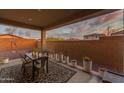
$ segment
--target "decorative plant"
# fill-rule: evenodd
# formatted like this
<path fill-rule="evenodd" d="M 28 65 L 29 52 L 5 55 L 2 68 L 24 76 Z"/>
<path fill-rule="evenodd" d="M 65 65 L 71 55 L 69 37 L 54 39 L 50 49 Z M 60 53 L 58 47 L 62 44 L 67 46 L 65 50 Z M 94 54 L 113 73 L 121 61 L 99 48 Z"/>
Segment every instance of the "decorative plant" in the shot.
<path fill-rule="evenodd" d="M 35 47 L 33 50 L 32 48 L 32 52 L 35 53 L 36 51 Z"/>
<path fill-rule="evenodd" d="M 41 52 L 40 48 L 35 48 L 31 51 L 36 53 L 37 52 Z"/>
<path fill-rule="evenodd" d="M 34 56 L 38 56 L 38 58 L 41 51 L 41 49 L 39 48 L 34 48 L 32 51 L 32 55 Z"/>
<path fill-rule="evenodd" d="M 82 58 L 84 59 L 83 60 L 87 62 L 91 61 L 92 60 L 88 57 L 86 56 Z"/>

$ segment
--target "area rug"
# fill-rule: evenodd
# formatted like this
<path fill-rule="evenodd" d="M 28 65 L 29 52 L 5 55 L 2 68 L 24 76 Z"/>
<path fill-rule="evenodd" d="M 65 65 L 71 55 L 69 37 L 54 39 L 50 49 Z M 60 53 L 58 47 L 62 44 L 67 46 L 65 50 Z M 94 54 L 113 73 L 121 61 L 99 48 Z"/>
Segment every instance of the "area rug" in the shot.
<path fill-rule="evenodd" d="M 40 72 L 40 74 L 38 78 L 35 77 L 35 79 L 33 82 L 29 77 L 30 77 L 32 76 L 26 77 L 28 78 L 24 78 L 24 74 L 23 76 L 21 69 L 21 65 L 17 65 L 6 68 L 1 69 L 0 72 L 0 82 L 3 83 L 63 83 L 68 81 L 76 72 L 72 70 L 61 65 L 57 64 L 53 62 L 49 62 L 48 65 L 49 63 L 48 68 L 49 68 L 48 73 Z M 30 73 L 32 71 L 28 71 L 29 75 L 31 75 L 31 73 Z M 32 67 L 30 67 L 29 70 L 31 70 L 30 68 Z"/>

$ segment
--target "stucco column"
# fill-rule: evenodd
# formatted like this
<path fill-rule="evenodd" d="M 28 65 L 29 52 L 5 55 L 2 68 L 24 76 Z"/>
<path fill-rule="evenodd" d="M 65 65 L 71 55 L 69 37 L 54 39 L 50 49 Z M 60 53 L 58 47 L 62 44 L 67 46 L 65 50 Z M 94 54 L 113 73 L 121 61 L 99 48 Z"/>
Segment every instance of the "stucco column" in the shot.
<path fill-rule="evenodd" d="M 46 32 L 47 31 L 43 30 L 41 32 L 41 49 L 46 49 Z"/>

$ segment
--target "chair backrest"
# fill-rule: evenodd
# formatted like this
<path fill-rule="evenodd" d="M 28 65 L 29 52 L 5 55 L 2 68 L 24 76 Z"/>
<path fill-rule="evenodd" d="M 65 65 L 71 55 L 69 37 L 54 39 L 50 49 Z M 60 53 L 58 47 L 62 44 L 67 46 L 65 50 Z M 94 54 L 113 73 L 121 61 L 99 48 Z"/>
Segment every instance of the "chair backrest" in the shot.
<path fill-rule="evenodd" d="M 23 62 L 24 63 L 28 63 L 32 62 L 32 58 L 31 60 L 28 56 L 23 56 L 21 57 Z"/>
<path fill-rule="evenodd" d="M 43 51 L 43 53 L 42 51 L 43 55 L 47 56 L 48 58 L 49 52 L 47 51 Z"/>

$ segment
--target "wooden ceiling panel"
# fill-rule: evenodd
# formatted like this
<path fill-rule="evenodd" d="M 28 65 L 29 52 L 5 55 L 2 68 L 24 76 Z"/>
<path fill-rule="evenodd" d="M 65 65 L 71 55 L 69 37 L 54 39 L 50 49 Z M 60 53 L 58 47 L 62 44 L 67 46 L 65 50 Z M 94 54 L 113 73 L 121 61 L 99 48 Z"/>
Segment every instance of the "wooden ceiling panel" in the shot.
<path fill-rule="evenodd" d="M 34 29 L 50 29 L 55 28 L 55 27 L 64 25 L 69 24 L 73 22 L 75 22 L 75 20 L 79 20 L 77 21 L 83 20 L 87 16 L 98 13 L 99 12 L 104 11 L 102 10 L 104 9 L 0 9 L 0 23 L 4 23 L 6 24 L 18 26 Z M 108 10 L 104 10 L 105 11 L 111 12 L 116 10 L 112 10 L 110 9 Z M 106 13 L 108 12 L 105 12 L 101 13 L 98 15 L 105 13 Z M 97 14 L 96 16 L 98 16 Z M 91 15 L 90 17 L 92 17 Z"/>

